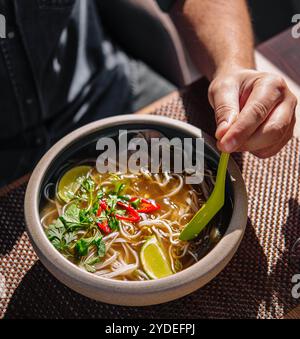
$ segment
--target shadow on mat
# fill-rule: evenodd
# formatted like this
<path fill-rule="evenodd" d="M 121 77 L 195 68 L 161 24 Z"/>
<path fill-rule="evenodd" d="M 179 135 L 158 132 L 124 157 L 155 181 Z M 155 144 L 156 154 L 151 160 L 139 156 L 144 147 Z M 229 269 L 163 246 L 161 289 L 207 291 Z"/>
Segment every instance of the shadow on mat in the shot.
<path fill-rule="evenodd" d="M 26 184 L 23 185 L 0 197 L 0 255 L 5 255 L 10 252 L 15 244 L 17 239 L 22 235 L 25 229 L 24 212 L 23 202 L 26 188 Z"/>

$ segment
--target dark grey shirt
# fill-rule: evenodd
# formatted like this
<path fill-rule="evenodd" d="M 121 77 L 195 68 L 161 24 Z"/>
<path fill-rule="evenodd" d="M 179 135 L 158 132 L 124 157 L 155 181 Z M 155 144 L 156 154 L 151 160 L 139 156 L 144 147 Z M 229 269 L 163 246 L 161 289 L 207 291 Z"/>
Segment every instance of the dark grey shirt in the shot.
<path fill-rule="evenodd" d="M 130 60 L 106 35 L 102 27 L 100 3 L 108 0 L 90 0 L 86 1 L 74 0 L 0 0 L 0 13 L 6 15 L 8 39 L 0 39 L 0 75 L 3 86 L 0 92 L 1 111 L 0 116 L 0 141 L 9 139 L 26 134 L 30 139 L 32 135 L 40 134 L 42 129 L 47 135 L 41 135 L 41 139 L 50 138 L 57 139 L 72 129 L 91 120 L 113 114 L 118 114 L 125 111 L 130 99 Z M 164 10 L 169 7 L 171 2 L 167 0 L 157 2 Z"/>
<path fill-rule="evenodd" d="M 132 98 L 132 61 L 106 34 L 102 24 L 101 11 L 101 2 L 105 0 L 0 0 L 0 14 L 5 15 L 7 24 L 7 39 L 0 39 L 0 76 L 1 80 L 0 101 L 0 155 L 5 161 L 7 167 L 0 170 L 0 180 L 9 174 L 13 177 L 29 170 L 31 165 L 40 157 L 51 144 L 71 130 L 93 120 L 126 112 Z M 167 9 L 169 1 L 159 1 L 163 9 Z"/>

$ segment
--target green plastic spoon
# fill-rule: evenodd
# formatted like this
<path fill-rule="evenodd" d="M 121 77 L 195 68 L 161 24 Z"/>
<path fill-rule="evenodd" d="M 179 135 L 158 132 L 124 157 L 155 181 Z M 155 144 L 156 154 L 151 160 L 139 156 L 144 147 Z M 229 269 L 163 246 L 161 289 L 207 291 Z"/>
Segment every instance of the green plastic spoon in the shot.
<path fill-rule="evenodd" d="M 200 232 L 204 229 L 211 220 L 219 211 L 223 207 L 225 200 L 225 185 L 227 169 L 228 162 L 230 155 L 226 153 L 222 153 L 220 159 L 217 172 L 216 183 L 213 191 L 211 195 L 207 201 L 202 207 L 195 215 L 181 233 L 179 238 L 184 241 L 191 240 L 197 237 Z"/>

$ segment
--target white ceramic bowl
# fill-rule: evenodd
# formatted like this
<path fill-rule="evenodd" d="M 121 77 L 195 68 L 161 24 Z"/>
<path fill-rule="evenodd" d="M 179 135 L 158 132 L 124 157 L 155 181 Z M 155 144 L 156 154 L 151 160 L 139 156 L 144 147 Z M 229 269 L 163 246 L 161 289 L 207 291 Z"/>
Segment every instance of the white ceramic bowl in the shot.
<path fill-rule="evenodd" d="M 151 128 L 158 128 L 164 131 L 171 130 L 177 135 L 186 135 L 190 137 L 204 137 L 208 148 L 217 161 L 218 153 L 211 138 L 192 125 L 168 118 L 148 115 L 121 115 L 92 123 L 81 128 L 66 136 L 49 150 L 36 167 L 29 182 L 25 199 L 25 215 L 28 233 L 34 248 L 41 261 L 50 272 L 63 283 L 72 289 L 88 297 L 107 303 L 122 305 L 137 306 L 157 304 L 173 300 L 186 295 L 205 285 L 219 273 L 229 262 L 239 246 L 246 226 L 247 216 L 247 197 L 244 183 L 239 170 L 234 161 L 230 160 L 228 169 L 231 179 L 227 179 L 231 188 L 231 196 L 233 207 L 231 218 L 226 232 L 218 244 L 203 258 L 199 262 L 180 272 L 168 277 L 159 280 L 128 282 L 105 279 L 82 270 L 63 257 L 52 245 L 47 238 L 41 225 L 39 211 L 41 189 L 49 176 L 55 169 L 55 164 L 63 161 L 64 157 L 68 157 L 72 148 L 84 147 L 86 140 L 104 133 L 128 128 L 129 126 Z"/>

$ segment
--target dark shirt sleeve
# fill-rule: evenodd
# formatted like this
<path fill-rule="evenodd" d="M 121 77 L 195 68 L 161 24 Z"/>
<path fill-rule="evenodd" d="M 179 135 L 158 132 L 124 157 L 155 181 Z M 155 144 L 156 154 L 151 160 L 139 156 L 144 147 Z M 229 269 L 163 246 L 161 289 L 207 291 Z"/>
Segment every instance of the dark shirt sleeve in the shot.
<path fill-rule="evenodd" d="M 168 12 L 171 8 L 173 4 L 174 4 L 176 0 L 156 0 L 156 1 L 161 9 L 166 12 Z"/>

